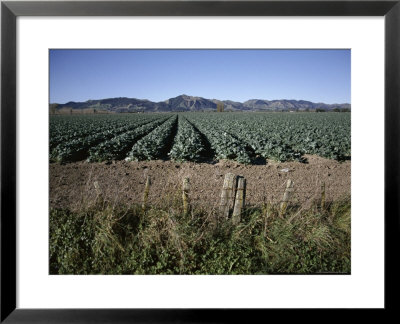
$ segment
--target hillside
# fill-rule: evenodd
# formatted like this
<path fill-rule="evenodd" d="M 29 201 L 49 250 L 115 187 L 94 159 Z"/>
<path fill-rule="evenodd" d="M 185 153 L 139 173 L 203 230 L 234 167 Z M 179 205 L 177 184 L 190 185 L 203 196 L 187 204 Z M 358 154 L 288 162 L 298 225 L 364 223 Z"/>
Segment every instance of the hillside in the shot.
<path fill-rule="evenodd" d="M 95 109 L 99 111 L 120 112 L 168 112 L 191 111 L 215 111 L 218 102 L 223 102 L 225 111 L 301 111 L 321 109 L 328 110 L 332 110 L 336 108 L 343 109 L 350 109 L 351 105 L 346 103 L 342 104 L 336 104 L 314 103 L 309 101 L 299 100 L 289 100 L 285 99 L 279 100 L 270 100 L 254 99 L 248 100 L 242 103 L 229 100 L 222 101 L 215 99 L 209 99 L 193 96 L 189 96 L 184 94 L 161 102 L 154 102 L 144 99 L 129 98 L 123 97 L 94 100 L 90 100 L 83 102 L 75 102 L 71 101 L 64 104 L 51 103 L 51 107 L 57 106 L 57 110 L 66 110 L 71 109 L 76 110 L 91 109 Z"/>

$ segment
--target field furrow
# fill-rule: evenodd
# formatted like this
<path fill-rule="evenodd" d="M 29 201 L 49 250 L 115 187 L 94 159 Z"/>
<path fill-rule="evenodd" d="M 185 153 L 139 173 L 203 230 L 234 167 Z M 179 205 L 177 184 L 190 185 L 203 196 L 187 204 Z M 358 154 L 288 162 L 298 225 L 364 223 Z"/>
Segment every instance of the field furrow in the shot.
<path fill-rule="evenodd" d="M 187 119 L 181 115 L 180 115 L 178 119 L 178 129 L 177 134 L 174 139 L 174 143 L 171 150 L 168 154 L 172 160 L 179 161 L 200 161 L 206 154 L 206 149 L 201 137 L 201 136 Z"/>
<path fill-rule="evenodd" d="M 157 116 L 153 116 L 146 119 L 142 119 L 132 120 L 128 122 L 125 126 L 103 130 L 88 135 L 83 137 L 79 137 L 75 139 L 65 142 L 59 144 L 51 151 L 50 156 L 50 161 L 55 162 L 69 162 L 83 160 L 88 157 L 90 148 L 97 145 L 102 142 L 109 140 L 121 134 L 131 130 L 144 124 L 150 123 L 154 120 L 160 118 Z"/>
<path fill-rule="evenodd" d="M 177 129 L 178 119 L 177 115 L 173 115 L 163 124 L 144 137 L 134 144 L 126 159 L 128 161 L 137 160 L 152 160 L 161 158 L 166 157 L 171 148 L 173 140 L 176 134 Z"/>
<path fill-rule="evenodd" d="M 167 116 L 166 118 L 162 118 L 149 123 L 138 127 L 138 128 L 119 135 L 107 141 L 105 141 L 94 147 L 90 148 L 88 161 L 93 162 L 97 162 L 117 160 L 121 160 L 125 158 L 127 154 L 134 144 L 136 142 L 162 124 L 167 121 Z"/>
<path fill-rule="evenodd" d="M 210 120 L 203 119 L 197 118 L 189 118 L 190 122 L 194 124 L 206 137 L 215 153 L 217 159 L 228 159 L 235 160 L 242 163 L 251 163 L 251 154 L 243 143 L 228 133 L 222 130 L 214 123 Z"/>
<path fill-rule="evenodd" d="M 87 159 L 91 162 L 98 162 L 124 159 L 135 160 L 162 158 L 178 161 L 207 161 L 213 159 L 226 159 L 248 164 L 253 163 L 260 158 L 282 162 L 289 161 L 304 161 L 304 155 L 317 155 L 322 157 L 340 161 L 351 159 L 351 117 L 349 113 L 327 113 L 179 113 L 179 119 L 177 114 L 164 113 L 156 114 L 129 114 L 66 116 L 54 116 L 50 118 L 50 162 L 71 162 Z"/>
<path fill-rule="evenodd" d="M 95 117 L 85 115 L 81 116 L 52 116 L 50 123 L 50 131 L 49 142 L 50 152 L 58 145 L 72 140 L 86 137 L 96 133 L 103 132 L 130 125 L 134 122 L 144 121 L 149 118 L 145 116 L 140 116 L 134 119 L 134 120 L 125 115 L 100 115 Z"/>

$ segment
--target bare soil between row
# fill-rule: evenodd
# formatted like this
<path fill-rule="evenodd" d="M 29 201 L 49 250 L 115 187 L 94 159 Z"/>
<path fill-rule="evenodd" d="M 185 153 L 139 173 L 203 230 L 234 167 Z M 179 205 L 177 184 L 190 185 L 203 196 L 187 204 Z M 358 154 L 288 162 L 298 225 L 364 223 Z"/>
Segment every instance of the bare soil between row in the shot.
<path fill-rule="evenodd" d="M 290 162 L 283 162 L 279 163 L 270 161 L 263 165 L 245 165 L 230 161 L 220 161 L 214 164 L 208 163 L 193 163 L 189 162 L 181 163 L 160 160 L 133 162 L 117 161 L 110 164 L 81 162 L 49 165 L 50 199 L 50 207 L 57 208 L 68 208 L 72 210 L 79 210 L 85 206 L 93 203 L 97 198 L 99 194 L 106 200 L 116 205 L 125 204 L 142 203 L 143 193 L 147 176 L 151 176 L 151 184 L 149 192 L 148 203 L 152 205 L 158 205 L 180 199 L 180 190 L 184 177 L 190 177 L 190 190 L 189 197 L 192 204 L 203 208 L 212 209 L 217 208 L 224 179 L 224 175 L 229 172 L 245 177 L 247 182 L 246 199 L 246 206 L 257 206 L 267 202 L 279 202 L 282 198 L 287 180 L 291 179 L 294 183 L 294 190 L 293 203 L 304 204 L 318 198 L 321 193 L 321 185 L 325 185 L 326 197 L 328 201 L 342 198 L 351 195 L 351 161 L 339 162 L 314 156 L 306 156 L 308 163 Z M 98 189 L 94 188 L 96 181 Z"/>

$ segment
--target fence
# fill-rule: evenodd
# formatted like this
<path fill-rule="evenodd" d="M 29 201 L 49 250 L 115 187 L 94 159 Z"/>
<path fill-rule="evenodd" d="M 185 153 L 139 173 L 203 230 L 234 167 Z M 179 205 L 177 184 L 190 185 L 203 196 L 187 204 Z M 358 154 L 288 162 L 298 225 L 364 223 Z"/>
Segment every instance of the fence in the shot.
<path fill-rule="evenodd" d="M 236 224 L 240 222 L 242 213 L 245 207 L 246 191 L 246 179 L 242 176 L 238 176 L 232 173 L 227 173 L 225 176 L 219 199 L 218 216 L 222 219 L 226 219 L 231 218 L 233 223 Z M 287 209 L 290 204 L 296 202 L 293 200 L 296 190 L 294 182 L 290 178 L 287 179 L 285 188 L 279 192 L 281 197 L 279 206 L 281 215 L 285 214 Z M 190 208 L 190 179 L 186 177 L 183 179 L 182 190 L 182 204 L 184 213 L 187 214 Z M 313 192 L 312 198 L 318 199 L 322 210 L 325 206 L 326 200 L 326 185 L 324 181 L 318 190 Z M 150 178 L 148 175 L 144 191 L 142 206 L 145 206 L 148 202 L 148 196 L 149 190 Z M 278 193 L 277 189 L 275 192 Z"/>
<path fill-rule="evenodd" d="M 350 194 L 350 175 L 346 175 L 339 179 L 332 177 L 309 174 L 301 177 L 289 173 L 275 176 L 268 174 L 264 176 L 240 173 L 233 170 L 227 173 L 203 174 L 195 170 L 189 172 L 156 174 L 146 169 L 134 174 L 128 170 L 115 173 L 112 166 L 108 168 L 110 175 L 98 166 L 89 166 L 92 171 L 85 171 L 89 178 L 82 178 L 82 183 L 78 183 L 79 179 L 70 177 L 71 170 L 67 168 L 59 174 L 54 171 L 50 185 L 50 205 L 54 207 L 80 208 L 82 201 L 89 202 L 95 200 L 99 193 L 108 201 L 115 204 L 141 204 L 144 209 L 148 206 L 163 206 L 172 200 L 181 204 L 185 214 L 189 211 L 190 207 L 199 207 L 219 211 L 223 215 L 236 219 L 244 207 L 262 206 L 266 203 L 280 204 L 287 201 L 293 204 L 301 205 L 319 198 L 324 205 L 326 201 L 334 200 Z M 284 203 L 282 209 L 286 208 Z"/>

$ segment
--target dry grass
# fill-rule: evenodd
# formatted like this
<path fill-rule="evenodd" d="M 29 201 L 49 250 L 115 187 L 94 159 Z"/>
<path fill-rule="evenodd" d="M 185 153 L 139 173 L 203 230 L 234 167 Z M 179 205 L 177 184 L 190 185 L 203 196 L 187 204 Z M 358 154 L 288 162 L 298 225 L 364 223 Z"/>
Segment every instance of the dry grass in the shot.
<path fill-rule="evenodd" d="M 327 201 L 322 208 L 320 200 L 309 201 L 307 207 L 300 205 L 289 205 L 285 214 L 281 216 L 279 204 L 266 203 L 261 206 L 247 208 L 243 214 L 241 222 L 237 225 L 233 225 L 230 219 L 218 222 L 216 211 L 193 207 L 188 213 L 184 214 L 179 189 L 169 193 L 158 206 L 149 206 L 144 212 L 140 204 L 124 206 L 99 195 L 89 204 L 81 205 L 81 210 L 50 209 L 50 268 L 52 274 L 243 274 L 290 273 L 350 273 L 350 212 L 351 206 L 349 197 L 332 202 Z"/>

